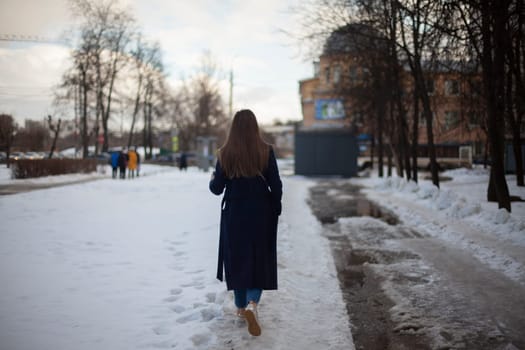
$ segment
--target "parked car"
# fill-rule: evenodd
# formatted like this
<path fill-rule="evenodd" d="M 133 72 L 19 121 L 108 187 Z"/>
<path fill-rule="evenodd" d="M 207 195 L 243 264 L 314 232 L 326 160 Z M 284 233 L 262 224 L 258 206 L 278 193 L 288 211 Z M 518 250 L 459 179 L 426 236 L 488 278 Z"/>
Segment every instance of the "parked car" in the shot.
<path fill-rule="evenodd" d="M 95 159 L 101 162 L 107 163 L 109 160 L 111 156 L 110 153 L 106 152 L 103 152 L 99 154 L 94 155 L 96 154 L 90 153 L 88 156 L 88 158 Z"/>
<path fill-rule="evenodd" d="M 10 159 L 13 160 L 25 159 L 25 157 L 24 153 L 20 152 L 11 152 L 10 155 Z"/>
<path fill-rule="evenodd" d="M 27 159 L 35 160 L 36 159 L 43 159 L 43 156 L 37 152 L 27 152 L 24 154 L 24 158 Z"/>
<path fill-rule="evenodd" d="M 174 162 L 175 160 L 173 154 L 165 154 L 161 155 L 155 155 L 154 159 L 152 160 L 159 162 Z"/>

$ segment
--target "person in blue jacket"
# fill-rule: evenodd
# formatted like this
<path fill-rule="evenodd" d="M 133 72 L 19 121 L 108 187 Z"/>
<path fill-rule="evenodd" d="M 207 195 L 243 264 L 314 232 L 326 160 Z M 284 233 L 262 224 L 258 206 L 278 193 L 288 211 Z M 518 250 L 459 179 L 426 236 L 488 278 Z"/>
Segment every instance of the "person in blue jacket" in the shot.
<path fill-rule="evenodd" d="M 238 316 L 246 319 L 249 333 L 255 336 L 261 335 L 261 331 L 257 315 L 257 307 L 263 290 L 277 290 L 277 251 L 276 246 L 278 217 L 281 213 L 282 182 L 280 178 L 275 156 L 272 147 L 261 138 L 256 118 L 253 112 L 247 109 L 236 112 L 226 142 L 219 150 L 217 163 L 209 185 L 210 191 L 217 195 L 224 193 L 221 212 L 217 278 L 222 281 L 224 268 L 227 290 L 233 290 Z"/>
<path fill-rule="evenodd" d="M 110 160 L 110 164 L 112 168 L 112 175 L 113 179 L 116 179 L 117 175 L 119 158 L 119 152 L 112 152 L 111 155 Z"/>

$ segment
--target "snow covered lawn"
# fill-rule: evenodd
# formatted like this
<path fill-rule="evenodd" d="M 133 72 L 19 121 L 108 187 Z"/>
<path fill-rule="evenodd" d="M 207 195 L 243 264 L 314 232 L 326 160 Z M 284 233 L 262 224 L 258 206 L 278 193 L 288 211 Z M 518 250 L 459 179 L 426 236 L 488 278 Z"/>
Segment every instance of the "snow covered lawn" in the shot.
<path fill-rule="evenodd" d="M 107 165 L 99 165 L 96 172 L 85 174 L 68 174 L 35 178 L 21 179 L 11 179 L 11 169 L 6 167 L 5 164 L 0 164 L 0 185 L 15 185 L 26 184 L 30 185 L 47 184 L 59 184 L 94 179 L 102 179 L 111 177 L 111 167 Z M 141 164 L 141 175 L 149 175 L 156 174 L 173 168 L 172 167 L 147 164 Z"/>
<path fill-rule="evenodd" d="M 208 189 L 209 174 L 190 169 L 187 173 L 171 170 L 125 181 L 109 179 L 0 197 L 0 286 L 0 348 L 14 350 L 107 349 L 116 350 L 168 348 L 187 349 L 353 349 L 351 334 L 329 246 L 305 201 L 310 181 L 297 177 L 284 178 L 284 208 L 279 230 L 279 291 L 264 292 L 259 313 L 263 334 L 256 338 L 249 336 L 243 323 L 235 318 L 232 297 L 215 278 L 217 252 L 220 197 L 213 196 Z"/>

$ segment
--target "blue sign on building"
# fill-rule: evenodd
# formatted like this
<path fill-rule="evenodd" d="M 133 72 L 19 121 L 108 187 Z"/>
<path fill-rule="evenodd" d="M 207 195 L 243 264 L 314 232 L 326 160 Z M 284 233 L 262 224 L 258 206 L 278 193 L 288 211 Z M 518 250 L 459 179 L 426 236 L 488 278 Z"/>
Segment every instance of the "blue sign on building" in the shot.
<path fill-rule="evenodd" d="M 345 117 L 344 105 L 342 99 L 316 99 L 315 102 L 315 118 L 318 120 L 322 120 L 341 119 Z"/>

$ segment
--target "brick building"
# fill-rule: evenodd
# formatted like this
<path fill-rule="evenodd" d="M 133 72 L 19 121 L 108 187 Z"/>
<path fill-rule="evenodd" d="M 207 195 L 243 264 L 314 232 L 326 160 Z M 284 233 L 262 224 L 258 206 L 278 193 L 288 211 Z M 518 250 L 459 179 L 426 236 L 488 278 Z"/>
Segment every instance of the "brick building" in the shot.
<path fill-rule="evenodd" d="M 366 84 L 370 79 L 370 72 L 362 65 L 362 46 L 354 40 L 345 40 L 344 33 L 335 31 L 327 40 L 322 54 L 314 64 L 314 72 L 313 77 L 299 81 L 303 121 L 302 126 L 303 130 L 311 130 L 327 128 L 336 128 L 351 129 L 361 142 L 361 155 L 370 152 L 367 143 L 371 139 L 373 132 L 370 113 L 359 104 L 354 93 L 366 93 L 365 89 L 359 89 L 360 84 Z M 433 132 L 437 155 L 441 158 L 459 158 L 460 148 L 466 149 L 469 156 L 483 158 L 486 142 L 486 135 L 482 128 L 483 114 L 480 77 L 467 74 L 450 64 L 442 64 L 440 68 L 427 69 L 427 83 L 430 94 L 433 117 Z M 405 107 L 409 124 L 412 125 L 413 111 L 412 88 L 412 80 L 408 67 L 401 70 L 402 86 L 406 97 Z M 419 132 L 419 155 L 425 158 L 427 139 L 426 124 L 420 109 Z M 353 24 L 352 30 L 371 30 L 358 24 Z M 342 87 L 353 86 L 352 93 Z M 364 96 L 360 96 L 361 102 Z"/>

